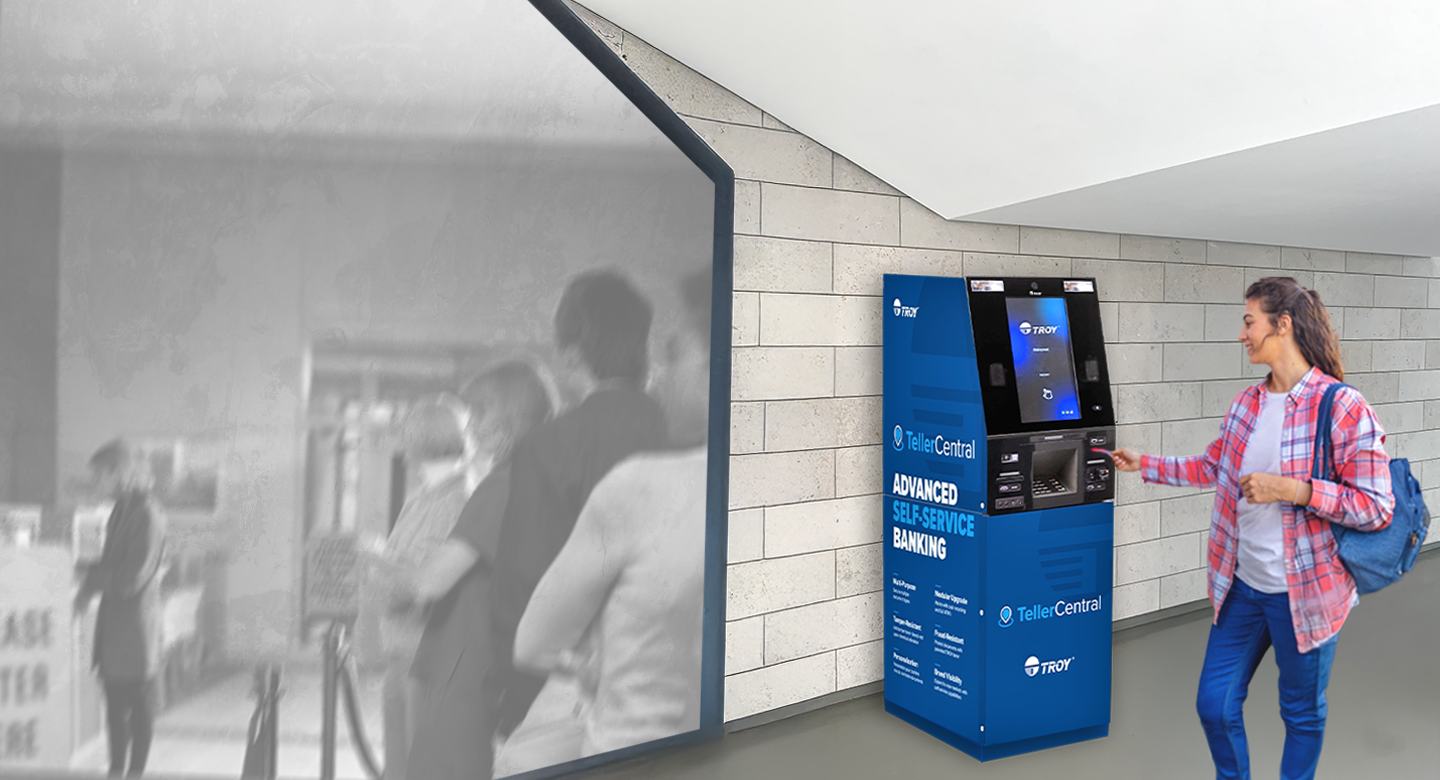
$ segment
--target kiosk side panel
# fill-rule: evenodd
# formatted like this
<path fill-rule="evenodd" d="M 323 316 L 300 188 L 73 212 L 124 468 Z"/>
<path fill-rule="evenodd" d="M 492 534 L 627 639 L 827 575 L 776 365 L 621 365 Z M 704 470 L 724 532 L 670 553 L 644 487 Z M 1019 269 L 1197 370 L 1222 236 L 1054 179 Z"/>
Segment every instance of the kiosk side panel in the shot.
<path fill-rule="evenodd" d="M 884 383 L 884 473 L 886 701 L 962 739 L 978 744 L 982 703 L 983 643 L 980 631 L 982 517 L 985 498 L 985 429 L 966 296 L 961 278 L 885 276 Z"/>

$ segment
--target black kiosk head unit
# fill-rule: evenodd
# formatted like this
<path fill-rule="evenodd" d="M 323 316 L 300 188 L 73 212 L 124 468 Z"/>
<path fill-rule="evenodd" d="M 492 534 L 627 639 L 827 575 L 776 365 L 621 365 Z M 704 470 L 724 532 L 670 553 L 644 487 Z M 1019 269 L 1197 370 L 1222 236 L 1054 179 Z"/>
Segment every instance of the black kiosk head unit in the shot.
<path fill-rule="evenodd" d="M 1114 469 L 1109 457 L 1091 448 L 1113 449 L 1115 424 L 1095 280 L 1087 278 L 967 277 L 966 282 L 986 424 L 988 461 L 988 503 L 991 515 L 1104 501 L 1114 497 Z"/>

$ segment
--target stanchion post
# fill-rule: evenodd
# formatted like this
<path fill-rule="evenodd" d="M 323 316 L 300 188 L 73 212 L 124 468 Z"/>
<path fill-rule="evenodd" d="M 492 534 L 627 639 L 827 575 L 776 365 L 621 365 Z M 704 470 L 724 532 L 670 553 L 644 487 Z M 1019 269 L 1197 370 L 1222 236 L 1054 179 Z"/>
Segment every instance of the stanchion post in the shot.
<path fill-rule="evenodd" d="M 337 701 L 339 668 L 338 657 L 341 625 L 336 621 L 330 625 L 326 632 L 322 650 L 323 655 L 322 664 L 322 734 L 320 780 L 334 780 L 336 772 L 335 765 L 337 734 Z"/>
<path fill-rule="evenodd" d="M 247 736 L 247 745 L 242 767 L 242 777 L 257 780 L 275 780 L 278 773 L 278 704 L 281 697 L 280 684 L 281 671 L 277 665 L 261 664 L 255 668 L 253 693 L 257 701 Z"/>
<path fill-rule="evenodd" d="M 279 735 L 278 720 L 279 702 L 281 697 L 280 684 L 281 673 L 278 665 L 273 664 L 268 667 L 268 681 L 267 690 L 269 706 L 269 716 L 266 724 L 268 732 L 268 777 L 272 779 L 278 777 L 278 751 Z"/>

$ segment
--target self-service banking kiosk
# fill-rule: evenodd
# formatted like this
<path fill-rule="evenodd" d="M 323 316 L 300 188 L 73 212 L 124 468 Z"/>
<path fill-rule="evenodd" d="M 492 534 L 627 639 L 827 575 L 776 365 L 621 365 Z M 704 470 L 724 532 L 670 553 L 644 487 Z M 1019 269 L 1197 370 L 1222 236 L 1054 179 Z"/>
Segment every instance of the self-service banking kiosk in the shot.
<path fill-rule="evenodd" d="M 1095 449 L 1114 449 L 1114 418 L 1095 281 L 1087 278 L 929 277 L 886 275 L 884 343 L 884 460 L 885 694 L 886 710 L 983 761 L 1108 735 L 1110 715 L 1114 467 L 1108 457 Z"/>

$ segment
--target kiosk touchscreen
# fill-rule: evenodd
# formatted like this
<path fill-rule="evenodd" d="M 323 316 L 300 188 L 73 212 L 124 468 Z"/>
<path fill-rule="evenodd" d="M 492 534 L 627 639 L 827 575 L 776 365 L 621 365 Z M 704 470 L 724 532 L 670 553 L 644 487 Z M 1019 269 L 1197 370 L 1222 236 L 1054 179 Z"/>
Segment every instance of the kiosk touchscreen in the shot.
<path fill-rule="evenodd" d="M 1110 717 L 1110 662 L 1114 476 L 1112 463 L 1101 450 L 1114 447 L 1114 420 L 1095 280 L 1086 278 L 932 277 L 886 275 L 884 336 L 886 709 L 983 761 L 1106 735 Z"/>

